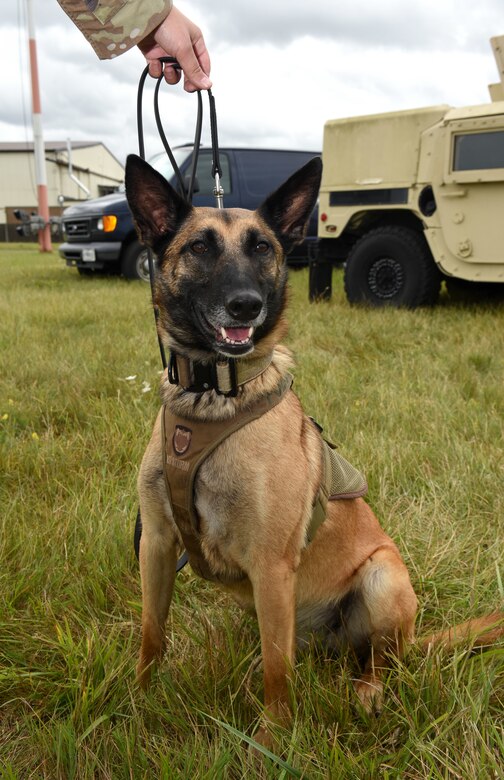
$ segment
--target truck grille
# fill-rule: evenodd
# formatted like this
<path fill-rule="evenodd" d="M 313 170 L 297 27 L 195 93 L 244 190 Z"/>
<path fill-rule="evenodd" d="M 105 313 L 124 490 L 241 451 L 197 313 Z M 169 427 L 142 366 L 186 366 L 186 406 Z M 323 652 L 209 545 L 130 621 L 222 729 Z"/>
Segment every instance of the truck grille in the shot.
<path fill-rule="evenodd" d="M 76 239 L 87 238 L 90 234 L 90 219 L 71 219 L 64 221 L 64 230 L 69 241 Z"/>

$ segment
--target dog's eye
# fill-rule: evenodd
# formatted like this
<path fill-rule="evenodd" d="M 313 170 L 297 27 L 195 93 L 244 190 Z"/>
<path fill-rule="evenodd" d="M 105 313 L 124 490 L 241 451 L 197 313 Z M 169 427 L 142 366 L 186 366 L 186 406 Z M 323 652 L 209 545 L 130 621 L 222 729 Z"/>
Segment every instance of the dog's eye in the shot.
<path fill-rule="evenodd" d="M 264 241 L 259 241 L 255 248 L 255 252 L 258 254 L 264 254 L 268 252 L 270 247 L 268 243 Z"/>
<path fill-rule="evenodd" d="M 202 241 L 194 241 L 190 246 L 192 252 L 197 255 L 202 255 L 207 252 L 207 248 L 206 244 Z"/>

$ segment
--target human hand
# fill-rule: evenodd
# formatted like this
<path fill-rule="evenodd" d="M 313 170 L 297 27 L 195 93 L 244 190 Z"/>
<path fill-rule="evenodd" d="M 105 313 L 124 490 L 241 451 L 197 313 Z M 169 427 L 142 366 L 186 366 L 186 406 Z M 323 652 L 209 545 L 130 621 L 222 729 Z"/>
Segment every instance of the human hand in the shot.
<path fill-rule="evenodd" d="M 210 59 L 201 30 L 174 6 L 166 18 L 160 25 L 138 44 L 148 63 L 150 75 L 157 78 L 163 74 L 163 64 L 159 62 L 159 58 L 165 56 L 171 56 L 176 58 L 180 65 L 184 74 L 184 89 L 189 92 L 210 89 L 211 82 L 208 76 L 210 72 Z M 181 77 L 181 73 L 168 64 L 164 64 L 164 77 L 169 84 L 177 84 Z"/>

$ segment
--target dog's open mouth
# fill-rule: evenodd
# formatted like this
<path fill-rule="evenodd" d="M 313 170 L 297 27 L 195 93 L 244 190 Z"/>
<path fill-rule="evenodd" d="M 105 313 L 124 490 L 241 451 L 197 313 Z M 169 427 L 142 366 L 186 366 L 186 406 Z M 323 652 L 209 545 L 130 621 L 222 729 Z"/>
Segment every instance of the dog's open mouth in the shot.
<path fill-rule="evenodd" d="M 222 326 L 218 329 L 216 329 L 216 334 L 217 342 L 220 343 L 232 346 L 241 347 L 249 346 L 251 342 L 254 331 L 254 327 L 224 327 Z"/>
<path fill-rule="evenodd" d="M 247 325 L 233 324 L 225 325 L 217 318 L 213 321 L 200 312 L 199 315 L 200 322 L 206 335 L 212 341 L 212 347 L 215 351 L 224 355 L 231 356 L 245 355 L 254 349 L 254 335 L 256 331 L 256 326 L 248 324 Z"/>

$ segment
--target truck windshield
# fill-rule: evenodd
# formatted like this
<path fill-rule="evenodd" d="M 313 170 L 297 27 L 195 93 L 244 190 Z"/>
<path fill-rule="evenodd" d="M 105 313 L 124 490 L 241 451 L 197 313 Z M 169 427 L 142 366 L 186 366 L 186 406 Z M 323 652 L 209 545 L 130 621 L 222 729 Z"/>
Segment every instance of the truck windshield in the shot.
<path fill-rule="evenodd" d="M 173 168 L 166 153 L 164 151 L 155 155 L 147 162 L 169 181 L 173 178 L 174 174 Z M 181 168 L 184 163 L 192 154 L 192 147 L 180 147 L 172 149 L 172 153 L 179 168 Z"/>

